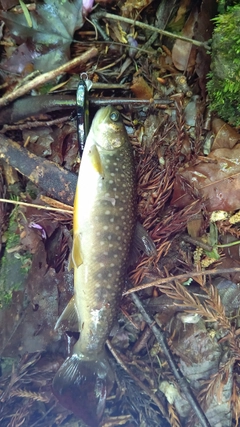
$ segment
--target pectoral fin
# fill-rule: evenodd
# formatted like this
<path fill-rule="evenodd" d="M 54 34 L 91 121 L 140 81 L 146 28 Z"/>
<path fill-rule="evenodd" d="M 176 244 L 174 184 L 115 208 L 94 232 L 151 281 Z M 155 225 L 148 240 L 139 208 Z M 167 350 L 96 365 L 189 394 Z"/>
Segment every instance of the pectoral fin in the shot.
<path fill-rule="evenodd" d="M 139 252 L 143 252 L 150 257 L 151 256 L 156 255 L 156 249 L 155 245 L 153 241 L 146 230 L 145 229 L 138 221 L 136 224 L 133 240 L 131 254 L 131 264 L 135 264 L 139 256 Z"/>
<path fill-rule="evenodd" d="M 97 149 L 96 145 L 93 145 L 90 150 L 89 152 L 89 156 L 91 161 L 91 163 L 94 169 L 101 175 L 103 175 L 103 168 L 101 160 L 98 149 Z"/>
<path fill-rule="evenodd" d="M 73 268 L 78 268 L 83 262 L 81 252 L 82 254 L 81 247 L 81 241 L 79 233 L 74 236 L 73 242 L 73 246 L 71 254 L 70 254 L 68 267 L 69 271 Z"/>
<path fill-rule="evenodd" d="M 56 330 L 60 328 L 64 322 L 64 329 L 73 332 L 79 332 L 79 322 L 77 310 L 75 303 L 75 299 L 74 296 L 73 296 L 64 310 L 57 321 L 54 329 Z"/>

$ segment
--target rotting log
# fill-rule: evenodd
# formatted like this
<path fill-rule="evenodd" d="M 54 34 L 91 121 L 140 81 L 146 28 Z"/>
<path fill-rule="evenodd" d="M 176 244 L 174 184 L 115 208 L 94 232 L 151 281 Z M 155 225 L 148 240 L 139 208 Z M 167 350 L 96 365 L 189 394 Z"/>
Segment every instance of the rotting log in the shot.
<path fill-rule="evenodd" d="M 77 175 L 68 171 L 56 164 L 46 159 L 41 158 L 30 152 L 26 148 L 22 147 L 14 141 L 5 137 L 4 135 L 0 135 L 0 158 L 34 183 L 50 197 L 69 205 L 73 205 L 74 196 L 77 182 Z"/>

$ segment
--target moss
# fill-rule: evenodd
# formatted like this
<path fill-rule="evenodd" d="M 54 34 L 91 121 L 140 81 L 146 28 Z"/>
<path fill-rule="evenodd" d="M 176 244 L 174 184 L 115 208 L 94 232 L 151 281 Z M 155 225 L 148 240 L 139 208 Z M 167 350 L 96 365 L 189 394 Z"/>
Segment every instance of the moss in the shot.
<path fill-rule="evenodd" d="M 0 308 L 10 304 L 12 300 L 12 296 L 13 292 L 24 288 L 25 280 L 27 276 L 28 272 L 31 267 L 31 254 L 27 252 L 19 253 L 18 246 L 20 247 L 20 236 L 18 230 L 19 225 L 18 221 L 19 209 L 17 206 L 13 211 L 10 217 L 8 229 L 6 233 L 6 245 L 5 249 L 4 254 L 0 262 Z"/>
<path fill-rule="evenodd" d="M 240 127 L 240 105 L 239 101 L 240 85 L 240 37 L 239 33 L 240 21 L 240 5 L 229 8 L 228 12 L 220 15 L 215 18 L 215 22 L 216 26 L 213 35 L 212 54 L 211 72 L 209 75 L 209 81 L 207 85 L 208 89 L 211 110 L 215 110 L 221 118 L 235 125 Z"/>

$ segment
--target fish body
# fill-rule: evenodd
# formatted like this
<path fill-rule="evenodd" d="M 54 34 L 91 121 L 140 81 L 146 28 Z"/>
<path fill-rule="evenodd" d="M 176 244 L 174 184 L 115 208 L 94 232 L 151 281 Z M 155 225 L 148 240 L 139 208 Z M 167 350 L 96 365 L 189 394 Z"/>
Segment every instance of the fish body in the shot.
<path fill-rule="evenodd" d="M 64 315 L 77 320 L 80 337 L 74 346 L 72 356 L 67 359 L 55 376 L 53 383 L 53 391 L 61 403 L 85 421 L 88 425 L 96 427 L 104 409 L 106 397 L 114 381 L 113 373 L 108 361 L 105 351 L 105 342 L 114 324 L 123 288 L 136 221 L 136 197 L 134 164 L 132 149 L 120 113 L 110 105 L 99 110 L 94 119 L 86 142 L 80 167 L 74 205 L 74 222 L 73 227 L 74 237 L 71 264 L 74 269 L 74 296 Z"/>

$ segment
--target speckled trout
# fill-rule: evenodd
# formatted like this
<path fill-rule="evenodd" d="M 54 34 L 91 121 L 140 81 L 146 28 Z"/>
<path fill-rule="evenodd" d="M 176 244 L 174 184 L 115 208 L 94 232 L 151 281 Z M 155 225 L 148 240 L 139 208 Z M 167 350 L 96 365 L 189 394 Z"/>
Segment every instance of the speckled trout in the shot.
<path fill-rule="evenodd" d="M 121 298 L 129 258 L 129 254 L 136 222 L 136 215 L 135 210 L 136 200 L 135 176 L 132 149 L 120 113 L 110 105 L 99 110 L 95 116 L 86 142 L 80 167 L 74 205 L 74 221 L 73 230 L 74 234 L 73 247 L 70 264 L 74 267 L 74 296 L 61 317 L 66 319 L 77 320 L 80 337 L 74 346 L 72 356 L 67 358 L 55 376 L 53 383 L 53 389 L 54 393 L 62 404 L 73 412 L 89 425 L 96 427 L 104 409 L 106 397 L 113 384 L 114 378 L 105 350 L 105 342 L 113 326 Z"/>

